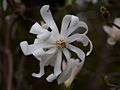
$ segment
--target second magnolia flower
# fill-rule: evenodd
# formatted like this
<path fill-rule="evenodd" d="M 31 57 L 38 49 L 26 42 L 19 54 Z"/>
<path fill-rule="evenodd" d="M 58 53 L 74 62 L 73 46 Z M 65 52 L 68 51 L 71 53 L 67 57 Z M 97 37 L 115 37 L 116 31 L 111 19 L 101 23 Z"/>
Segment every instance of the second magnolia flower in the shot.
<path fill-rule="evenodd" d="M 78 58 L 81 60 L 80 68 L 84 64 L 85 58 L 85 53 L 79 48 L 71 44 L 71 43 L 75 41 L 83 43 L 83 46 L 87 46 L 89 42 L 90 44 L 90 51 L 88 51 L 86 55 L 88 56 L 91 52 L 93 47 L 91 42 L 87 36 L 86 35 L 88 32 L 88 27 L 85 22 L 81 21 L 79 21 L 79 18 L 73 15 L 67 15 L 63 18 L 61 28 L 60 33 L 54 21 L 51 13 L 49 9 L 49 5 L 46 5 L 42 7 L 40 11 L 41 15 L 44 20 L 46 24 L 45 24 L 41 26 L 37 23 L 35 23 L 32 27 L 29 33 L 36 34 L 37 36 L 33 44 L 29 45 L 28 45 L 27 41 L 24 41 L 20 43 L 20 46 L 22 50 L 25 55 L 29 55 L 31 54 L 35 56 L 40 62 L 40 71 L 38 74 L 34 73 L 33 72 L 32 76 L 39 78 L 43 76 L 45 72 L 44 73 L 44 68 L 46 65 L 50 65 L 54 67 L 54 72 L 47 77 L 47 81 L 50 82 L 51 82 L 57 78 L 58 76 L 58 84 L 60 84 L 67 80 L 70 76 L 72 71 L 72 63 L 70 59 L 71 59 L 71 55 L 70 51 L 71 51 L 77 54 Z M 62 72 L 61 67 L 61 66 L 63 58 L 62 57 L 62 53 L 63 53 L 65 57 L 67 62 L 65 63 L 67 64 L 65 69 Z M 73 32 L 80 27 L 85 28 L 86 30 L 83 34 L 75 33 L 74 35 Z M 50 32 L 48 29 L 49 27 L 51 30 Z"/>

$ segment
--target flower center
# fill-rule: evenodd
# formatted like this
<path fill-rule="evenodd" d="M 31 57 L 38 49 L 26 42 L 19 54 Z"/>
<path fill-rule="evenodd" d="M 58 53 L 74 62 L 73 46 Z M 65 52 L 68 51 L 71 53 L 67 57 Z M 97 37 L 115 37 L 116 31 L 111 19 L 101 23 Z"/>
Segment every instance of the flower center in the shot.
<path fill-rule="evenodd" d="M 64 48 L 66 45 L 66 43 L 64 39 L 60 39 L 56 40 L 56 46 L 59 48 Z"/>

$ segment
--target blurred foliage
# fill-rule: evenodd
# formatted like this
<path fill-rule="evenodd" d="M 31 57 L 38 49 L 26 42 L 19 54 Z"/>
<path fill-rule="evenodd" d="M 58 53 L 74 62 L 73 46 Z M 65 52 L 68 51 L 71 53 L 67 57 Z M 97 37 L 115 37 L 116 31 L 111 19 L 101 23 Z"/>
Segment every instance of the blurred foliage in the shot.
<path fill-rule="evenodd" d="M 70 88 L 66 88 L 63 84 L 58 86 L 57 81 L 50 83 L 46 82 L 46 77 L 50 74 L 53 69 L 52 67 L 48 66 L 45 69 L 46 73 L 41 79 L 32 77 L 32 73 L 35 72 L 39 72 L 39 61 L 31 55 L 29 56 L 24 56 L 21 50 L 20 51 L 19 43 L 24 40 L 29 41 L 27 42 L 32 43 L 34 41 L 35 35 L 29 34 L 29 31 L 34 22 L 19 15 L 17 19 L 13 25 L 10 31 L 10 42 L 9 49 L 12 54 L 13 60 L 13 70 L 12 85 L 12 89 L 8 89 L 11 90 L 64 90 L 68 90 L 66 89 L 73 90 L 114 90 L 120 85 L 120 43 L 118 42 L 115 46 L 111 46 L 106 43 L 108 37 L 106 33 L 105 33 L 103 29 L 103 25 L 108 24 L 100 12 L 100 7 L 104 5 L 110 13 L 111 19 L 112 20 L 117 17 L 120 17 L 120 0 L 109 0 L 105 3 L 101 2 L 103 0 L 99 0 L 99 2 L 95 4 L 94 4 L 90 2 L 86 2 L 81 6 L 77 4 L 74 0 L 72 0 L 71 4 L 67 3 L 67 0 L 22 0 L 22 5 L 23 3 L 26 7 L 26 11 L 24 12 L 24 16 L 27 17 L 31 18 L 40 23 L 43 19 L 41 18 L 40 11 L 41 6 L 47 4 L 51 5 L 51 10 L 54 18 L 59 28 L 61 27 L 61 22 L 64 15 L 69 14 L 77 15 L 80 19 L 80 20 L 84 21 L 88 24 L 89 30 L 89 31 L 88 35 L 91 40 L 93 43 L 94 47 L 93 51 L 91 55 L 87 57 L 84 65 L 82 69 L 73 82 Z M 0 90 L 7 90 L 7 82 L 8 78 L 7 76 L 9 73 L 9 66 L 8 59 L 6 59 L 5 54 L 5 50 L 6 34 L 8 29 L 7 28 L 9 20 L 3 20 L 8 17 L 11 18 L 11 17 L 14 12 L 8 4 L 8 7 L 6 11 L 4 11 L 0 12 L 1 15 L 0 18 Z M 80 43 L 78 46 L 87 52 L 87 51 L 89 47 L 83 47 Z M 107 74 L 109 83 L 112 83 L 109 85 L 106 81 L 105 74 L 106 76 Z M 2 0 L 0 5 L 0 11 L 2 10 Z M 119 73 L 119 74 L 114 75 L 114 73 Z M 72 56 L 76 57 L 73 53 Z M 2 16 L 3 14 L 4 18 Z M 79 33 L 79 28 L 78 31 Z M 113 84 L 115 85 L 110 85 Z"/>

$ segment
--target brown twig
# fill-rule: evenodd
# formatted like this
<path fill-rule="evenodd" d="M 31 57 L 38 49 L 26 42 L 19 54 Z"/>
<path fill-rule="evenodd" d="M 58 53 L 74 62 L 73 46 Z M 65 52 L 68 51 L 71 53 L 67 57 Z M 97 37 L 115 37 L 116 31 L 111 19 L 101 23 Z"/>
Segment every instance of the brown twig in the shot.
<path fill-rule="evenodd" d="M 120 86 L 112 83 L 110 83 L 109 79 L 109 75 L 105 75 L 104 78 L 105 83 L 109 86 L 115 87 L 116 89 L 117 90 L 119 87 L 120 89 Z M 119 73 L 119 75 L 120 75 L 120 74 Z"/>
<path fill-rule="evenodd" d="M 3 11 L 1 7 L 0 8 L 0 18 L 3 20 L 5 20 L 5 16 L 3 15 Z"/>
<path fill-rule="evenodd" d="M 21 57 L 20 63 L 18 69 L 18 76 L 19 76 L 17 84 L 16 90 L 21 90 L 21 81 L 23 80 L 24 74 L 23 76 L 23 71 L 24 65 L 26 58 L 23 54 Z"/>
<path fill-rule="evenodd" d="M 13 9 L 11 10 L 15 10 L 16 6 L 13 0 L 7 0 L 8 5 Z"/>
<path fill-rule="evenodd" d="M 8 78 L 6 79 L 7 81 L 7 90 L 11 90 L 12 88 L 12 83 L 13 69 L 13 61 L 12 54 L 10 50 L 6 48 L 0 47 L 0 52 L 1 50 L 4 54 L 4 59 L 6 60 L 7 58 L 8 62 L 8 74 L 6 73 L 4 74 L 8 75 Z M 4 62 L 4 64 L 5 64 L 5 63 Z M 6 72 L 6 69 L 5 70 Z M 5 76 L 5 78 L 6 78 L 6 77 Z M 5 81 L 5 83 L 6 83 L 6 82 Z"/>
<path fill-rule="evenodd" d="M 8 73 L 8 77 L 7 90 L 12 90 L 12 82 L 13 70 L 13 60 L 12 55 L 10 51 L 11 50 L 6 49 L 5 52 L 8 57 L 7 56 L 8 60 L 8 69 L 9 69 Z"/>
<path fill-rule="evenodd" d="M 8 48 L 10 47 L 11 35 L 13 26 L 15 23 L 18 17 L 17 15 L 13 14 L 12 13 L 10 20 L 6 20 L 7 24 L 7 28 L 5 42 L 5 47 Z"/>

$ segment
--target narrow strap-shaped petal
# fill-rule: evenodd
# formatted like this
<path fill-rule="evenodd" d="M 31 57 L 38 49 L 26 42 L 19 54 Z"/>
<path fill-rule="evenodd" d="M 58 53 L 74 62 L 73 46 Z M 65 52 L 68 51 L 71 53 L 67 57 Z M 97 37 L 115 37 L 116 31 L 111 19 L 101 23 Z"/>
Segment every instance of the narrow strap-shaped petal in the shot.
<path fill-rule="evenodd" d="M 77 73 L 78 74 L 82 67 L 84 63 L 83 62 L 85 61 L 80 62 L 79 59 L 74 60 L 76 59 L 70 59 L 70 60 L 72 63 L 72 71 L 71 75 L 68 80 L 65 81 L 66 88 L 67 86 L 68 88 L 76 77 Z"/>
<path fill-rule="evenodd" d="M 43 24 L 42 27 L 43 29 L 47 29 L 48 31 L 49 26 L 47 24 Z"/>
<path fill-rule="evenodd" d="M 37 38 L 34 40 L 35 45 L 36 44 L 38 44 L 42 42 L 43 41 Z"/>
<path fill-rule="evenodd" d="M 52 57 L 51 58 L 48 62 L 47 60 L 46 66 L 50 65 L 50 66 L 54 67 L 55 65 L 57 54 L 58 53 L 54 53 L 54 56 Z"/>
<path fill-rule="evenodd" d="M 90 39 L 86 36 L 85 36 L 90 44 L 90 49 L 87 53 L 86 56 L 90 55 L 90 53 L 91 53 L 93 49 L 93 45 Z"/>
<path fill-rule="evenodd" d="M 67 32 L 66 31 L 68 28 L 71 22 L 71 19 L 72 15 L 68 15 L 64 16 L 64 17 L 62 21 L 61 31 L 61 35 L 63 35 Z"/>
<path fill-rule="evenodd" d="M 40 48 L 39 44 L 36 44 L 28 45 L 27 41 L 24 41 L 20 43 L 21 50 L 23 51 L 24 55 L 29 55 L 33 53 L 36 49 Z"/>
<path fill-rule="evenodd" d="M 70 43 L 76 41 L 83 43 L 83 46 L 87 46 L 88 44 L 88 38 L 85 38 L 87 37 L 83 34 L 75 34 L 67 38 L 67 42 Z"/>
<path fill-rule="evenodd" d="M 39 39 L 44 41 L 45 40 L 46 40 L 50 37 L 51 33 L 49 31 L 45 30 L 44 31 L 44 32 L 38 35 L 37 34 L 37 38 L 39 38 Z"/>
<path fill-rule="evenodd" d="M 44 74 L 44 68 L 46 64 L 50 59 L 51 61 L 51 59 L 54 55 L 55 51 L 56 53 L 56 48 L 53 48 L 49 49 L 46 53 L 45 51 L 44 56 L 42 52 L 41 54 L 43 55 L 40 55 L 41 50 L 38 55 L 37 53 L 36 55 L 34 54 L 35 57 L 39 59 L 40 57 L 40 72 L 38 74 L 34 73 L 33 72 L 32 76 L 39 78 L 43 76 Z M 49 55 L 48 56 L 48 54 L 49 54 Z"/>
<path fill-rule="evenodd" d="M 74 29 L 78 28 L 76 27 L 79 21 L 79 18 L 77 16 L 71 15 L 70 22 L 67 28 L 68 29 L 64 31 L 67 31 L 65 32 L 65 36 L 68 36 L 68 34 L 73 32 L 71 29 L 73 28 Z"/>
<path fill-rule="evenodd" d="M 78 57 L 82 60 L 86 59 L 85 58 L 85 54 L 81 49 L 69 44 L 68 43 L 66 47 L 77 54 Z"/>
<path fill-rule="evenodd" d="M 27 41 L 24 41 L 20 43 L 21 50 L 23 51 L 24 55 L 30 55 L 31 54 L 36 50 L 40 48 L 51 48 L 56 46 L 54 45 L 49 43 L 43 42 L 45 43 L 36 43 L 29 45 L 28 45 Z"/>
<path fill-rule="evenodd" d="M 110 45 L 115 45 L 116 44 L 116 40 L 115 40 L 111 37 L 110 36 L 107 40 L 107 43 Z"/>
<path fill-rule="evenodd" d="M 63 69 L 63 71 L 60 75 L 58 79 L 58 84 L 60 84 L 66 81 L 70 76 L 72 72 L 72 65 L 70 59 L 70 52 L 66 49 L 64 49 L 63 52 L 67 60 L 67 65 L 65 69 L 64 71 Z"/>
<path fill-rule="evenodd" d="M 39 45 L 40 48 L 52 48 L 57 46 L 52 43 L 44 42 L 41 43 L 36 45 Z"/>
<path fill-rule="evenodd" d="M 114 21 L 114 23 L 120 27 L 120 18 L 115 18 Z"/>
<path fill-rule="evenodd" d="M 41 60 L 39 66 L 40 64 L 40 72 L 38 74 L 34 73 L 31 75 L 34 77 L 41 78 L 44 74 L 45 73 L 44 70 L 45 65 L 51 58 L 52 56 L 53 58 L 54 54 L 50 54 L 52 55 L 46 56 L 41 57 Z"/>
<path fill-rule="evenodd" d="M 103 27 L 104 31 L 109 35 L 112 36 L 112 27 L 106 25 L 104 26 Z"/>
<path fill-rule="evenodd" d="M 30 31 L 30 33 L 35 34 L 41 34 L 42 29 L 43 30 L 41 26 L 39 26 L 41 25 L 36 22 L 31 28 Z"/>
<path fill-rule="evenodd" d="M 53 73 L 49 75 L 46 79 L 49 83 L 50 82 L 54 81 L 57 77 L 57 75 L 56 77 Z"/>
<path fill-rule="evenodd" d="M 61 72 L 61 65 L 62 57 L 62 53 L 59 49 L 58 51 L 56 61 L 54 68 L 54 72 L 55 76 L 58 76 Z"/>
<path fill-rule="evenodd" d="M 57 48 L 51 48 L 45 52 L 47 56 L 48 55 L 55 53 L 57 50 Z"/>
<path fill-rule="evenodd" d="M 84 34 L 75 34 L 73 35 L 69 37 L 68 36 L 67 42 L 70 43 L 76 40 L 82 43 L 83 43 L 84 46 L 87 46 L 89 41 L 90 45 L 90 49 L 87 53 L 86 56 L 88 56 L 92 51 L 93 50 L 93 46 L 91 40 Z"/>
<path fill-rule="evenodd" d="M 55 48 L 51 48 L 47 51 L 45 51 L 41 48 L 40 48 L 36 50 L 32 53 L 39 61 L 41 61 L 41 57 L 47 55 L 45 56 L 52 54 L 56 52 L 58 50 Z"/>
<path fill-rule="evenodd" d="M 40 48 L 36 50 L 32 53 L 35 57 L 36 58 L 40 61 L 41 61 L 41 58 L 44 54 L 45 56 L 45 51 L 41 48 Z"/>
<path fill-rule="evenodd" d="M 86 60 L 84 60 L 80 62 L 79 58 L 78 60 L 77 58 L 74 63 L 79 69 L 79 71 L 80 71 L 85 61 Z"/>
<path fill-rule="evenodd" d="M 88 33 L 88 27 L 86 23 L 82 21 L 76 21 L 76 23 L 70 26 L 67 33 L 66 32 L 66 36 L 68 36 L 76 30 L 77 28 L 82 27 L 86 29 L 87 30 L 83 33 L 86 34 Z"/>
<path fill-rule="evenodd" d="M 56 61 L 54 68 L 54 74 L 50 74 L 47 78 L 47 81 L 50 82 L 51 82 L 56 79 L 61 72 L 61 66 L 62 56 L 62 52 L 59 50 L 58 49 Z"/>
<path fill-rule="evenodd" d="M 49 5 L 45 5 L 41 8 L 40 12 L 42 17 L 46 23 L 52 30 L 55 34 L 59 34 L 58 28 L 57 27 L 54 21 L 51 13 L 49 9 Z"/>

